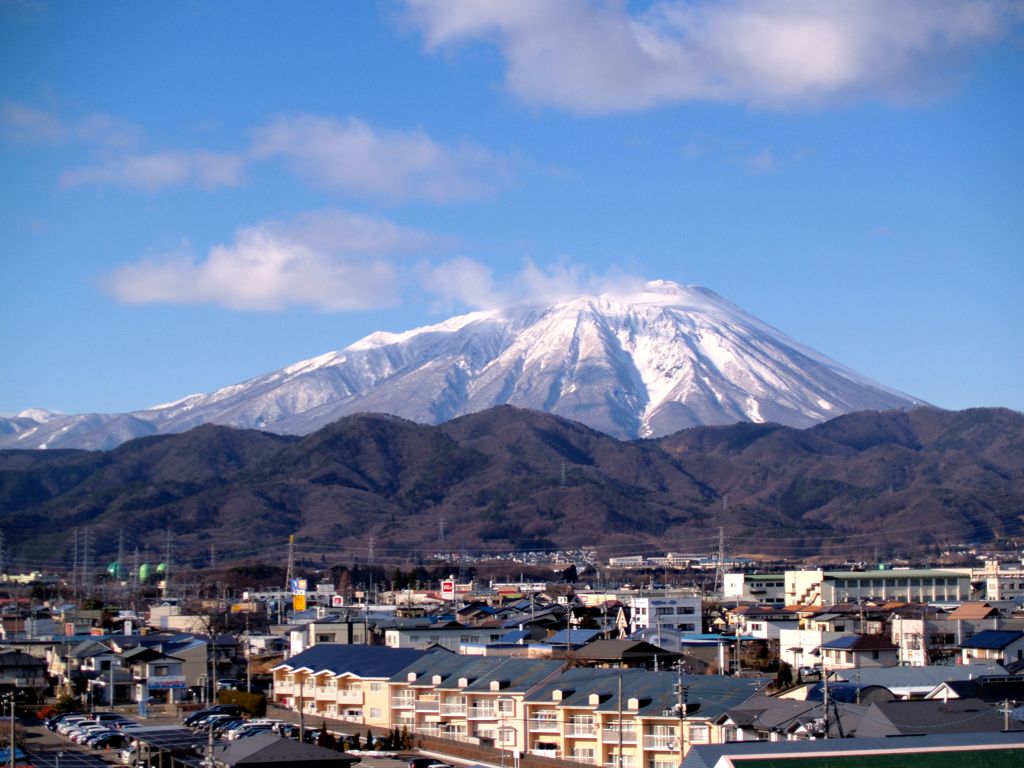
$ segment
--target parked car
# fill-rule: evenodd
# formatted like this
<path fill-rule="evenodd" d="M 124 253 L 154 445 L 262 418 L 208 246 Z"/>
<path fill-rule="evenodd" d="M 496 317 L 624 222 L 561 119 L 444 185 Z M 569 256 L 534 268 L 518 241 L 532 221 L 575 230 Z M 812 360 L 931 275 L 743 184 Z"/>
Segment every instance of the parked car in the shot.
<path fill-rule="evenodd" d="M 121 748 L 128 744 L 131 740 L 127 735 L 117 732 L 112 732 L 89 740 L 88 745 L 94 749 L 114 749 Z"/>
<path fill-rule="evenodd" d="M 218 704 L 192 713 L 184 719 L 185 726 L 192 726 L 195 722 L 209 715 L 216 714 L 228 714 L 237 717 L 241 716 L 241 709 L 238 705 L 226 704 Z"/>
<path fill-rule="evenodd" d="M 89 720 L 89 718 L 84 715 L 78 714 L 80 715 L 73 715 L 65 718 L 56 726 L 56 732 L 61 735 L 65 735 L 70 731 L 75 728 L 81 723 Z"/>
<path fill-rule="evenodd" d="M 52 732 L 56 731 L 58 726 L 67 719 L 73 717 L 86 717 L 80 712 L 68 712 L 55 715 L 49 718 L 45 722 L 45 727 Z"/>
<path fill-rule="evenodd" d="M 228 736 L 228 740 L 236 740 L 245 738 L 259 733 L 272 732 L 272 726 L 269 724 L 261 725 L 247 725 L 239 729 L 229 732 Z"/>

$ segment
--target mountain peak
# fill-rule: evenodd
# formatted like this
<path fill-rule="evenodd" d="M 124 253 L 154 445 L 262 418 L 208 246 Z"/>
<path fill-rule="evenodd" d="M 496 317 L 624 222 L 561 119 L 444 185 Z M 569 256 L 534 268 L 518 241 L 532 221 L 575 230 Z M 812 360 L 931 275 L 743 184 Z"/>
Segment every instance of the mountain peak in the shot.
<path fill-rule="evenodd" d="M 698 425 L 769 421 L 803 428 L 850 411 L 903 408 L 919 404 L 915 399 L 877 384 L 767 325 L 707 288 L 659 280 L 629 285 L 597 296 L 578 296 L 548 305 L 537 304 L 473 312 L 403 332 L 375 332 L 351 345 L 217 391 L 136 413 L 94 419 L 72 431 L 63 422 L 81 417 L 55 418 L 26 431 L 0 428 L 0 447 L 104 447 L 139 434 L 179 432 L 206 422 L 287 434 L 307 434 L 350 413 L 380 412 L 431 425 L 503 404 L 553 413 L 620 438 L 655 437 Z M 112 437 L 104 432 L 108 424 L 119 431 Z"/>

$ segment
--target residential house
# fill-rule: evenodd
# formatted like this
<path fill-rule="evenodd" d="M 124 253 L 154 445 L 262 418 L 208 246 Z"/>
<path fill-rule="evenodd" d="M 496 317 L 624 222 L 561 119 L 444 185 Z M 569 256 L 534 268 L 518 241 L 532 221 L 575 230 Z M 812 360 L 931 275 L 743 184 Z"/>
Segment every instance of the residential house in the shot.
<path fill-rule="evenodd" d="M 885 702 L 872 702 L 857 730 L 857 737 L 905 736 L 937 734 L 993 732 L 1024 729 L 1024 724 L 1006 718 L 988 703 L 976 698 L 958 699 L 896 700 Z"/>
<path fill-rule="evenodd" d="M 971 664 L 977 661 L 988 662 L 994 662 L 1005 666 L 1010 663 L 1024 660 L 1024 632 L 1013 630 L 984 630 L 961 642 L 961 664 Z"/>
<path fill-rule="evenodd" d="M 839 636 L 821 645 L 821 657 L 824 670 L 832 670 L 841 668 L 888 667 L 897 666 L 899 647 L 881 636 L 867 635 Z"/>
<path fill-rule="evenodd" d="M 134 700 L 138 702 L 150 702 L 162 704 L 173 704 L 184 700 L 187 689 L 186 680 L 182 670 L 182 660 L 150 647 L 140 646 L 124 652 L 121 656 L 123 664 L 131 670 L 134 687 Z"/>

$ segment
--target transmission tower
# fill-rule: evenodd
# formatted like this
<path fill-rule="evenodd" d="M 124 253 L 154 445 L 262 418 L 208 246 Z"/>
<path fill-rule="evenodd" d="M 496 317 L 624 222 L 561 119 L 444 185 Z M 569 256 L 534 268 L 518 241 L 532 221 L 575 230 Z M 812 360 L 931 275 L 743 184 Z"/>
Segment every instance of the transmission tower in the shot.
<path fill-rule="evenodd" d="M 5 546 L 5 542 L 3 530 L 0 528 L 0 576 L 6 573 Z"/>
<path fill-rule="evenodd" d="M 294 578 L 295 558 L 295 538 L 293 533 L 289 538 L 287 553 L 287 562 L 285 584 L 285 592 L 290 591 L 292 582 Z"/>
<path fill-rule="evenodd" d="M 717 565 L 715 575 L 715 592 L 720 594 L 724 582 L 725 554 L 724 527 L 720 527 L 719 532 L 719 538 L 717 558 Z"/>
<path fill-rule="evenodd" d="M 166 530 L 165 557 L 164 588 L 164 593 L 165 597 L 170 596 L 172 572 L 173 543 L 171 530 L 168 526 Z"/>
<path fill-rule="evenodd" d="M 119 582 L 124 581 L 125 569 L 125 559 L 124 536 L 123 528 L 119 529 L 118 546 L 118 551 L 116 565 L 116 577 Z"/>
<path fill-rule="evenodd" d="M 79 528 L 75 527 L 74 532 L 73 555 L 73 560 L 71 576 L 71 581 L 76 603 L 78 598 L 79 572 L 79 555 L 80 533 Z"/>
<path fill-rule="evenodd" d="M 91 584 L 91 579 L 92 575 L 91 570 L 92 565 L 91 560 L 92 549 L 90 541 L 90 529 L 87 525 L 83 530 L 82 549 L 82 556 L 81 560 L 82 566 L 82 580 L 83 586 L 87 591 Z"/>
<path fill-rule="evenodd" d="M 567 484 L 567 477 L 566 464 L 564 459 L 561 464 L 560 479 L 560 487 L 564 489 Z"/>
<path fill-rule="evenodd" d="M 209 565 L 210 569 L 215 569 L 217 562 L 217 555 L 215 545 L 211 543 L 210 550 L 209 561 Z"/>

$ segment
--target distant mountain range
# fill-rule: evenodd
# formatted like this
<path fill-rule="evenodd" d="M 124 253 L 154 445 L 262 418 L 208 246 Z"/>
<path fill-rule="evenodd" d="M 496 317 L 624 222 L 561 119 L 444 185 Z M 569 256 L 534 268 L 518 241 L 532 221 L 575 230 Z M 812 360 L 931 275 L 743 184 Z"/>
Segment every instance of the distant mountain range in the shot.
<path fill-rule="evenodd" d="M 806 429 L 751 423 L 688 429 L 662 438 L 624 442 L 574 422 L 541 412 L 499 407 L 430 427 L 383 415 L 348 416 L 303 438 L 206 425 L 184 433 L 136 439 L 109 451 L 0 451 L 0 521 L 11 556 L 29 566 L 70 567 L 74 528 L 89 526 L 94 562 L 113 560 L 121 531 L 128 551 L 139 545 L 148 561 L 161 560 L 166 530 L 172 530 L 177 561 L 201 561 L 213 544 L 221 561 L 258 558 L 280 563 L 288 536 L 295 533 L 304 556 L 326 564 L 367 557 L 371 535 L 379 564 L 410 563 L 442 551 L 596 547 L 602 557 L 642 553 L 714 551 L 720 526 L 724 527 L 729 554 L 821 554 L 834 557 L 934 553 L 955 542 L 999 542 L 1005 547 L 1020 546 L 1024 516 L 1024 414 L 997 408 L 949 412 L 929 408 L 848 414 Z"/>
<path fill-rule="evenodd" d="M 556 304 L 477 312 L 404 333 L 375 333 L 347 347 L 223 389 L 133 413 L 64 415 L 35 410 L 0 420 L 0 448 L 71 448 L 110 449 L 134 437 L 181 432 L 206 423 L 304 436 L 351 413 L 386 413 L 429 425 L 504 404 L 557 414 L 618 438 L 659 437 L 691 426 L 751 422 L 805 427 L 852 411 L 906 408 L 922 404 L 913 397 L 884 388 L 780 333 L 709 290 L 656 280 L 632 295 L 582 296 Z"/>

